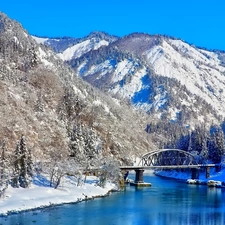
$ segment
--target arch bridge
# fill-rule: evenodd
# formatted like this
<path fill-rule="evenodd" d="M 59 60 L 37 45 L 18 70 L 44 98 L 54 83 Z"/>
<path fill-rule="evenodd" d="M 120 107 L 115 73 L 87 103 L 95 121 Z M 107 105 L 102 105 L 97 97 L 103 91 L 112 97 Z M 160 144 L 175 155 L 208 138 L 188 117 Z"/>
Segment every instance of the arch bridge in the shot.
<path fill-rule="evenodd" d="M 214 164 L 200 164 L 192 154 L 183 150 L 177 149 L 160 149 L 162 150 L 158 150 L 147 153 L 143 155 L 138 165 L 139 166 L 121 166 L 120 169 L 123 170 L 127 171 L 131 170 L 135 170 L 136 174 L 135 179 L 135 184 L 144 183 L 143 180 L 143 173 L 145 169 L 191 169 L 192 171 L 192 179 L 198 179 L 199 175 L 199 169 L 201 168 L 205 168 L 206 170 L 206 177 L 207 179 L 210 175 L 210 168 L 213 167 L 218 167 L 218 165 Z"/>
<path fill-rule="evenodd" d="M 143 155 L 138 165 L 141 166 L 151 167 L 152 166 L 160 166 L 164 167 L 169 166 L 185 166 L 183 165 L 189 166 L 194 165 L 198 165 L 198 163 L 194 156 L 191 154 L 185 151 L 177 149 L 163 149 L 159 150 L 147 153 L 148 154 Z"/>

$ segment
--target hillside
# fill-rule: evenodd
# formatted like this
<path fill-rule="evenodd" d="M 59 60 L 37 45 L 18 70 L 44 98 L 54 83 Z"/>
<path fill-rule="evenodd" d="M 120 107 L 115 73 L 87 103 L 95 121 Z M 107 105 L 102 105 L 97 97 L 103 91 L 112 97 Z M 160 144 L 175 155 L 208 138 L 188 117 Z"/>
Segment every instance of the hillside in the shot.
<path fill-rule="evenodd" d="M 103 158 L 112 157 L 123 163 L 131 163 L 135 157 L 157 148 L 169 147 L 196 150 L 199 154 L 204 152 L 203 147 L 206 142 L 208 151 L 212 150 L 217 141 L 223 142 L 219 126 L 223 124 L 224 100 L 223 95 L 224 69 L 223 62 L 225 53 L 218 51 L 212 52 L 194 47 L 180 40 L 168 37 L 136 33 L 120 38 L 103 33 L 95 32 L 82 39 L 65 38 L 59 39 L 40 38 L 29 35 L 18 22 L 10 20 L 6 15 L 1 14 L 1 31 L 0 68 L 2 93 L 1 98 L 1 143 L 5 138 L 9 149 L 13 150 L 21 135 L 25 135 L 37 159 L 51 156 L 58 157 L 72 156 L 82 161 L 86 158 L 95 159 L 97 164 Z M 55 53 L 48 47 L 49 43 L 58 43 Z"/>
<path fill-rule="evenodd" d="M 103 157 L 113 157 L 121 162 L 128 163 L 134 155 L 139 155 L 154 148 L 150 136 L 146 134 L 145 129 L 147 119 L 145 115 L 141 118 L 136 111 L 117 100 L 105 95 L 78 77 L 76 73 L 69 67 L 51 50 L 42 44 L 37 42 L 18 22 L 10 20 L 5 14 L 0 13 L 0 84 L 1 91 L 0 102 L 1 106 L 0 108 L 1 124 L 0 129 L 1 143 L 5 140 L 8 148 L 11 153 L 15 149 L 17 142 L 23 134 L 26 138 L 28 147 L 31 149 L 36 160 L 44 159 L 50 157 L 66 157 L 70 155 L 77 156 L 98 155 L 99 160 Z"/>
<path fill-rule="evenodd" d="M 106 93 L 118 99 L 130 102 L 137 108 L 143 110 L 156 119 L 159 118 L 164 120 L 177 122 L 189 127 L 194 128 L 195 124 L 204 123 L 208 127 L 213 123 L 217 124 L 222 121 L 225 109 L 224 104 L 225 73 L 224 58 L 225 53 L 221 51 L 210 51 L 198 48 L 181 40 L 164 36 L 135 33 L 124 37 L 113 40 L 112 42 L 97 49 L 94 47 L 87 52 L 81 50 L 90 47 L 87 43 L 87 38 L 60 53 L 61 59 L 64 53 L 64 61 L 71 65 L 77 74 L 94 86 L 102 90 Z M 72 58 L 66 57 L 67 50 L 73 56 Z"/>

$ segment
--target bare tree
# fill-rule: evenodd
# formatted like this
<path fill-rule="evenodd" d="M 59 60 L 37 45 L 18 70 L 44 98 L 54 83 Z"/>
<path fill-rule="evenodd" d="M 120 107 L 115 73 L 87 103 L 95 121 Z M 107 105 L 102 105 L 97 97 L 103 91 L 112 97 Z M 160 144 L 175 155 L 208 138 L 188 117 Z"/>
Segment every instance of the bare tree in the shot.
<path fill-rule="evenodd" d="M 111 181 L 117 185 L 119 187 L 120 180 L 122 177 L 121 171 L 120 171 L 118 162 L 117 162 L 113 160 L 107 160 L 105 164 L 102 166 L 99 178 L 99 186 L 104 187 L 105 187 L 107 181 Z"/>

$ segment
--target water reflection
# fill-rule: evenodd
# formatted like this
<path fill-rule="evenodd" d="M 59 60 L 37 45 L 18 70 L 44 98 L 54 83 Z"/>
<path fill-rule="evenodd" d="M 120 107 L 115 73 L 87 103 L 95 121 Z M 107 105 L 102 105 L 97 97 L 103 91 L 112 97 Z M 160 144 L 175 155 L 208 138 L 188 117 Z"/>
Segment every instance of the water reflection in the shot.
<path fill-rule="evenodd" d="M 199 186 L 189 185 L 176 181 L 164 179 L 150 175 L 144 179 L 152 183 L 153 187 L 144 188 L 127 187 L 125 191 L 121 193 L 114 193 L 109 197 L 90 201 L 72 205 L 67 205 L 41 211 L 13 215 L 6 218 L 0 218 L 0 224 L 8 225 L 21 224 L 25 225 L 36 224 L 44 224 L 57 225 L 55 224 L 68 225 L 72 224 L 81 225 L 93 224 L 100 225 L 115 225 L 119 224 L 128 225 L 199 225 L 225 225 L 225 193 L 223 189 L 209 188 L 206 186 Z"/>

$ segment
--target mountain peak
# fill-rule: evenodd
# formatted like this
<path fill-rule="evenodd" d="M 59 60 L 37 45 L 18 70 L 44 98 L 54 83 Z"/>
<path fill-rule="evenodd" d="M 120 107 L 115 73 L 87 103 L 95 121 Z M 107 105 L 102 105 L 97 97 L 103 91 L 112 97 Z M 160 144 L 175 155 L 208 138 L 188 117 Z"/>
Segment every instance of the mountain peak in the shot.
<path fill-rule="evenodd" d="M 12 25 L 11 21 L 8 17 L 7 15 L 2 12 L 0 12 L 0 32 L 5 32 L 7 28 L 8 28 Z"/>
<path fill-rule="evenodd" d="M 156 45 L 159 45 L 162 41 L 162 36 L 158 35 L 151 35 L 143 33 L 133 33 L 128 35 L 127 35 L 113 43 L 113 45 L 117 46 L 120 50 L 130 52 L 130 53 L 141 54 L 148 49 Z"/>
<path fill-rule="evenodd" d="M 2 32 L 6 32 L 7 30 L 14 31 L 14 29 L 18 30 L 19 29 L 23 29 L 21 24 L 16 21 L 9 18 L 5 13 L 1 12 L 0 13 L 0 31 Z"/>
<path fill-rule="evenodd" d="M 105 32 L 101 31 L 95 31 L 91 32 L 88 36 L 84 37 L 84 39 L 86 38 L 90 39 L 91 38 L 97 38 L 103 40 L 103 39 L 107 41 L 112 42 L 117 41 L 115 40 L 119 39 L 119 37 L 112 35 L 109 34 Z"/>
<path fill-rule="evenodd" d="M 135 107 L 140 108 L 149 113 L 154 114 L 161 118 L 166 118 L 170 121 L 174 121 L 181 120 L 181 115 L 184 118 L 182 123 L 192 125 L 198 121 L 209 121 L 208 124 L 213 120 L 217 123 L 220 117 L 225 110 L 225 94 L 221 91 L 225 89 L 225 54 L 221 52 L 213 52 L 198 48 L 179 39 L 163 35 L 151 35 L 143 33 L 133 33 L 121 38 L 114 42 L 98 50 L 84 53 L 82 57 L 76 53 L 76 58 L 67 61 L 75 70 L 82 77 L 93 85 L 120 99 L 133 103 Z M 76 45 L 76 52 L 81 53 L 82 46 Z M 196 101 L 201 103 L 196 106 Z"/>

